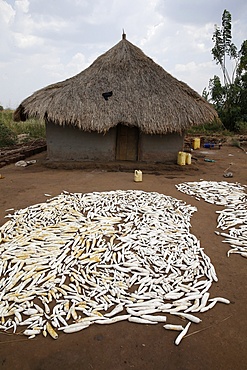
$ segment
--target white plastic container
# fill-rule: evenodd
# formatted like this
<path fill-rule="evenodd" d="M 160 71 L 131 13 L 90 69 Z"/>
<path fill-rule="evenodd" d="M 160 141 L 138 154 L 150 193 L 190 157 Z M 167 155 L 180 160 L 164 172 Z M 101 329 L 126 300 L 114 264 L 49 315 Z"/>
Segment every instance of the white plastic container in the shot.
<path fill-rule="evenodd" d="M 138 170 L 135 170 L 134 173 L 134 181 L 137 182 L 142 182 L 142 171 Z"/>
<path fill-rule="evenodd" d="M 186 153 L 186 165 L 190 165 L 191 163 L 192 155 L 190 153 Z"/>

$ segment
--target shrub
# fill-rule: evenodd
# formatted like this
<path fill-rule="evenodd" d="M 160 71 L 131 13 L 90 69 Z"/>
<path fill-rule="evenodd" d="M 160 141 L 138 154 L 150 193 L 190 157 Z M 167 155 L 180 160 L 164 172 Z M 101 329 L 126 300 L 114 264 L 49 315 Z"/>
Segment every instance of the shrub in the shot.
<path fill-rule="evenodd" d="M 222 123 L 216 120 L 210 123 L 206 123 L 202 125 L 194 126 L 193 126 L 187 130 L 188 134 L 208 134 L 217 133 L 222 134 L 225 130 L 225 129 Z"/>
<path fill-rule="evenodd" d="M 5 123 L 0 122 L 0 147 L 10 146 L 16 144 L 17 138 L 16 134 L 9 128 L 4 124 Z"/>
<path fill-rule="evenodd" d="M 238 121 L 235 126 L 235 129 L 238 134 L 245 135 L 247 134 L 247 122 L 243 121 Z"/>

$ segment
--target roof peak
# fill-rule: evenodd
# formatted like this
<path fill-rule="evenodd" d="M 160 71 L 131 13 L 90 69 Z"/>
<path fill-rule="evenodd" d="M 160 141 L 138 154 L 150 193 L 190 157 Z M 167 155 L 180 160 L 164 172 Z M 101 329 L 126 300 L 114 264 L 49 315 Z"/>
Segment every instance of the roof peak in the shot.
<path fill-rule="evenodd" d="M 124 30 L 123 28 L 122 39 L 122 40 L 126 39 L 126 35 L 124 31 Z"/>

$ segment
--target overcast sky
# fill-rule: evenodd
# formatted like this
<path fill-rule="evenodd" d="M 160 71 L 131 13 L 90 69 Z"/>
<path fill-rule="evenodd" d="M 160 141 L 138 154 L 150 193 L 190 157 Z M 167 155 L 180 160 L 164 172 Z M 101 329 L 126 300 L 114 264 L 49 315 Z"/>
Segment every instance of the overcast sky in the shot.
<path fill-rule="evenodd" d="M 64 80 L 69 77 L 73 76 L 86 68 L 100 55 L 107 51 L 121 40 L 122 30 L 124 28 L 128 40 L 142 49 L 144 53 L 178 79 L 183 81 L 201 94 L 204 87 L 208 86 L 209 79 L 216 74 L 221 76 L 220 68 L 212 60 L 211 50 L 213 46 L 212 39 L 215 24 L 221 25 L 221 19 L 224 8 L 231 12 L 232 18 L 232 26 L 233 40 L 238 49 L 247 37 L 247 0 L 242 0 L 0 0 L 0 106 L 16 108 L 23 99 L 30 95 L 35 91 L 52 83 Z"/>

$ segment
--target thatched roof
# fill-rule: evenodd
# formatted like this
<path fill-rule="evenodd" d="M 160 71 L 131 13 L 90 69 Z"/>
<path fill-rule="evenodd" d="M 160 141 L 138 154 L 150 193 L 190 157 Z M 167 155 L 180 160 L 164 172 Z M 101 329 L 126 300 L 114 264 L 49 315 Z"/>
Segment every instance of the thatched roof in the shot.
<path fill-rule="evenodd" d="M 105 132 L 119 123 L 137 127 L 143 132 L 151 134 L 163 134 L 169 132 L 181 132 L 193 125 L 199 125 L 213 120 L 217 115 L 216 110 L 196 92 L 187 85 L 173 77 L 146 55 L 138 47 L 127 41 L 124 34 L 122 40 L 108 51 L 96 59 L 92 65 L 77 75 L 64 81 L 42 88 L 23 101 L 14 113 L 15 120 L 24 120 L 30 117 L 44 118 L 59 125 L 71 125 L 87 131 Z M 112 96 L 108 97 L 101 94 L 112 92 Z"/>

